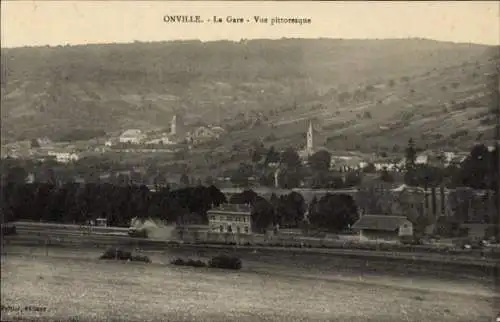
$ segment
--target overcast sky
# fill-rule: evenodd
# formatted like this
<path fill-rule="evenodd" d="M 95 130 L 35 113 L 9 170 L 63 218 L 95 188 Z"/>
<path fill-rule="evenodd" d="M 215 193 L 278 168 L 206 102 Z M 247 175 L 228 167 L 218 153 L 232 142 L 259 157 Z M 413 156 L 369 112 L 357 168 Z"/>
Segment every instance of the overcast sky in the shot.
<path fill-rule="evenodd" d="M 441 2 L 248 2 L 222 2 L 126 1 L 116 2 L 94 1 L 5 1 L 1 1 L 1 46 L 8 47 L 70 44 L 102 43 L 143 41 L 159 41 L 181 39 L 199 39 L 205 41 L 223 39 L 237 40 L 241 39 L 294 37 L 299 38 L 396 38 L 419 37 L 446 41 L 488 44 L 500 44 L 500 9 L 498 1 L 482 2 L 478 1 L 462 2 L 445 1 Z M 270 17 L 302 17 L 313 19 L 310 25 L 264 25 L 252 24 L 236 25 L 205 23 L 201 24 L 165 24 L 162 16 L 167 15 L 199 15 L 206 19 L 216 15 L 224 18 L 229 15 L 237 17 L 251 18 L 255 15 Z"/>

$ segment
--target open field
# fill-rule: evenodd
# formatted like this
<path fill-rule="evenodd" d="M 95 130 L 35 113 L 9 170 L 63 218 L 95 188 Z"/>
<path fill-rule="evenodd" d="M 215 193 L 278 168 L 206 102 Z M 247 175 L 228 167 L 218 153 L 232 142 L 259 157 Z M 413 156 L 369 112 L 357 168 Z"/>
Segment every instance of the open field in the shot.
<path fill-rule="evenodd" d="M 47 307 L 46 312 L 2 312 L 3 318 L 16 317 L 45 321 L 72 317 L 82 321 L 95 320 L 132 321 L 491 321 L 499 296 L 491 279 L 486 276 L 481 280 L 467 274 L 454 277 L 426 277 L 411 273 L 405 276 L 380 271 L 370 272 L 369 266 L 340 258 L 304 257 L 277 257 L 263 254 L 244 255 L 244 268 L 237 272 L 212 269 L 198 269 L 165 265 L 172 257 L 192 255 L 196 253 L 160 252 L 148 253 L 154 264 L 100 262 L 94 259 L 100 254 L 95 250 L 69 250 L 51 249 L 47 257 L 40 248 L 23 249 L 19 248 L 2 257 L 2 305 L 19 306 L 33 305 Z M 197 253 L 198 257 L 205 258 L 210 253 Z M 386 262 L 386 268 L 393 265 Z"/>

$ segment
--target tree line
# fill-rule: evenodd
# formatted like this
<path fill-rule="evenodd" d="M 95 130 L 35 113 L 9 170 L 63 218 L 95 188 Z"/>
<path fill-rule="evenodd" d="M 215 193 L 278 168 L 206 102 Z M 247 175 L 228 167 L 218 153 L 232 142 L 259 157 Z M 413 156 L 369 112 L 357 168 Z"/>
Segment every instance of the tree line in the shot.
<path fill-rule="evenodd" d="M 327 194 L 318 199 L 317 197 L 313 197 L 312 201 L 308 204 L 300 193 L 293 191 L 288 194 L 278 196 L 272 192 L 269 200 L 249 189 L 234 195 L 230 198 L 229 202 L 236 204 L 252 204 L 252 218 L 256 228 L 260 231 L 270 227 L 293 228 L 298 228 L 306 231 L 310 229 L 334 231 L 343 231 L 349 228 L 358 218 L 358 209 L 352 196 L 344 194 Z"/>
<path fill-rule="evenodd" d="M 274 226 L 297 228 L 306 228 L 310 223 L 313 227 L 338 231 L 346 228 L 356 220 L 357 210 L 354 200 L 350 196 L 334 195 L 327 195 L 318 200 L 314 199 L 312 206 L 308 209 L 303 196 L 296 192 L 277 197 L 274 193 L 268 200 L 251 190 L 234 195 L 229 199 L 215 186 L 198 186 L 172 190 L 165 188 L 151 192 L 147 187 L 134 185 L 122 186 L 107 184 L 83 184 L 69 183 L 62 185 L 55 185 L 44 183 L 21 184 L 9 183 L 2 186 L 2 198 L 1 209 L 4 222 L 24 220 L 76 224 L 84 224 L 97 218 L 106 218 L 109 226 L 128 227 L 132 218 L 159 218 L 170 224 L 197 223 L 208 223 L 207 211 L 223 203 L 244 204 L 252 205 L 252 219 L 254 230 L 263 231 Z M 305 211 L 309 211 L 309 221 L 304 219 Z"/>
<path fill-rule="evenodd" d="M 107 184 L 84 184 L 68 183 L 60 186 L 46 183 L 20 184 L 9 183 L 2 186 L 2 199 L 1 208 L 4 221 L 30 220 L 50 222 L 83 224 L 98 218 L 106 218 L 110 226 L 129 227 L 132 217 L 145 218 L 150 217 L 163 219 L 168 223 L 178 222 L 185 215 L 196 214 L 201 222 L 207 222 L 206 211 L 227 201 L 225 195 L 214 186 L 206 187 L 201 186 L 172 190 L 165 188 L 158 191 L 150 191 L 147 187 L 134 185 L 122 186 Z"/>

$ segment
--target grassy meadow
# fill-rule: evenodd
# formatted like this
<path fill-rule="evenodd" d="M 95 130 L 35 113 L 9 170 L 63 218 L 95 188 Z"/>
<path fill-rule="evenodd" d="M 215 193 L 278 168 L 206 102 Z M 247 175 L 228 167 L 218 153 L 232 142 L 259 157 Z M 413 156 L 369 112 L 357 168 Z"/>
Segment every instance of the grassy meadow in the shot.
<path fill-rule="evenodd" d="M 300 257 L 274 258 L 264 254 L 244 255 L 242 271 L 231 271 L 203 268 L 178 267 L 166 265 L 176 256 L 206 259 L 211 253 L 147 252 L 153 264 L 131 263 L 119 263 L 95 260 L 100 254 L 98 250 L 75 251 L 67 249 L 50 249 L 47 257 L 43 248 L 11 248 L 2 257 L 2 306 L 21 307 L 30 305 L 45 307 L 45 312 L 2 310 L 2 320 L 17 319 L 46 321 L 145 321 L 491 321 L 493 310 L 499 299 L 492 282 L 486 275 L 481 280 L 459 275 L 455 278 L 418 275 L 408 270 L 409 275 L 385 273 L 381 269 L 369 271 L 368 266 L 378 267 L 376 263 L 361 264 L 351 260 Z"/>

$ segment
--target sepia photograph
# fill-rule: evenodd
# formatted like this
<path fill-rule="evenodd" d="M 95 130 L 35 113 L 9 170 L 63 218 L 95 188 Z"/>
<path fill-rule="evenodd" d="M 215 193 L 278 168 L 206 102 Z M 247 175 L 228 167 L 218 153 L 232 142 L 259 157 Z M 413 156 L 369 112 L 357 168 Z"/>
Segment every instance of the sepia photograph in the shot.
<path fill-rule="evenodd" d="M 500 322 L 500 2 L 494 1 L 25 1 L 1 0 L 1 160 L 0 175 L 1 255 L 1 321 L 86 321 L 219 322 L 223 321 L 456 322 Z"/>

